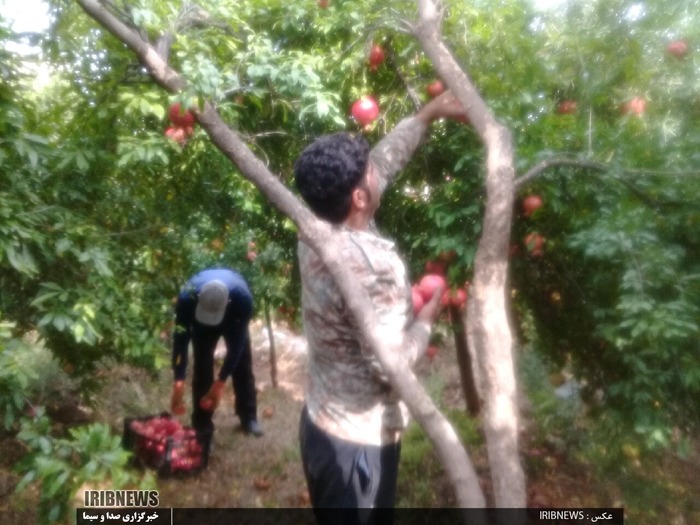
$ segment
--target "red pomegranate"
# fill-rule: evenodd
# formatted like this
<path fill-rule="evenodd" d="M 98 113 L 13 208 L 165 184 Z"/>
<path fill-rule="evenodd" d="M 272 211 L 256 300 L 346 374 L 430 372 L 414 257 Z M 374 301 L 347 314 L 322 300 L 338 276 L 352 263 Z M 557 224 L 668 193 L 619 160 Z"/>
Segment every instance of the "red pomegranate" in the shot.
<path fill-rule="evenodd" d="M 195 118 L 193 113 L 189 110 L 183 110 L 180 103 L 175 103 L 170 106 L 168 114 L 169 120 L 177 127 L 185 128 L 194 126 L 195 122 Z"/>
<path fill-rule="evenodd" d="M 385 58 L 385 54 L 384 50 L 381 45 L 377 44 L 373 44 L 371 48 L 368 56 L 369 66 L 371 71 L 376 71 L 379 66 L 384 62 Z"/>
<path fill-rule="evenodd" d="M 379 116 L 379 107 L 375 99 L 369 95 L 365 95 L 354 102 L 351 108 L 351 115 L 360 126 L 364 127 L 372 123 Z"/>
<path fill-rule="evenodd" d="M 425 274 L 420 280 L 418 284 L 418 288 L 425 302 L 431 301 L 430 300 L 438 289 L 446 289 L 446 280 L 442 275 L 434 274 Z"/>
<path fill-rule="evenodd" d="M 543 203 L 542 198 L 538 195 L 533 194 L 528 196 L 524 199 L 522 203 L 523 213 L 526 217 L 531 215 L 533 213 L 538 209 L 542 207 Z"/>
<path fill-rule="evenodd" d="M 435 80 L 426 87 L 426 92 L 430 98 L 434 98 L 442 94 L 445 90 L 443 83 L 439 80 Z"/>

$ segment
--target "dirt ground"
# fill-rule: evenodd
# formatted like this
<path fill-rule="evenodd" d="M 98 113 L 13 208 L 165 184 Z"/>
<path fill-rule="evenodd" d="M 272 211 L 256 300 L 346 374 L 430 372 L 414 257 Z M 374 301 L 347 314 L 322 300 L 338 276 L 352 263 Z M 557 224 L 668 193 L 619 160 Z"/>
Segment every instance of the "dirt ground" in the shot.
<path fill-rule="evenodd" d="M 307 344 L 303 338 L 283 324 L 275 325 L 273 332 L 275 346 L 278 380 L 277 388 L 271 387 L 270 346 L 267 330 L 260 321 L 251 326 L 254 366 L 258 391 L 258 414 L 266 434 L 258 439 L 241 433 L 233 409 L 233 394 L 229 391 L 227 401 L 215 414 L 214 448 L 208 469 L 194 478 L 160 480 L 159 485 L 161 505 L 169 507 L 199 507 L 278 508 L 309 507 L 309 502 L 301 465 L 297 436 L 299 415 L 302 407 Z M 526 425 L 521 435 L 522 454 L 526 465 L 540 465 L 536 470 L 528 469 L 528 505 L 540 507 L 591 507 L 626 506 L 626 496 L 619 487 L 604 479 L 596 479 L 595 475 L 562 455 L 552 454 L 533 458 L 534 449 L 529 445 L 530 436 Z M 662 521 L 673 525 L 700 525 L 700 500 L 691 494 L 700 494 L 700 458 L 696 455 L 684 461 L 672 456 L 660 467 L 659 476 L 670 475 L 672 490 L 678 497 L 678 501 L 690 501 L 691 508 L 675 505 L 673 500 L 660 502 Z M 443 405 L 462 408 L 464 404 L 455 350 L 448 346 L 440 351 L 431 364 L 425 363 L 416 373 L 425 384 L 439 376 Z M 469 451 L 487 495 L 490 491 L 487 459 L 483 449 Z M 159 383 L 161 407 L 167 402 L 171 378 L 168 370 Z M 450 490 L 444 490 L 436 506 L 455 506 Z M 654 518 L 630 520 L 639 523 L 657 523 Z M 525 399 L 522 408 L 527 421 L 527 404 Z M 436 481 L 448 488 L 447 479 Z M 639 463 L 637 469 L 647 468 Z"/>
<path fill-rule="evenodd" d="M 251 325 L 254 365 L 258 395 L 258 416 L 266 434 L 259 438 L 242 434 L 234 412 L 232 389 L 227 390 L 226 398 L 215 414 L 216 429 L 208 468 L 196 476 L 158 480 L 161 507 L 238 508 L 296 508 L 309 506 L 301 464 L 297 436 L 299 415 L 302 407 L 306 350 L 305 340 L 284 324 L 275 325 L 274 331 L 278 384 L 276 388 L 272 387 L 269 336 L 261 322 Z M 529 505 L 542 507 L 625 506 L 625 496 L 618 487 L 603 480 L 565 458 L 554 454 L 534 459 L 541 467 L 528 473 Z M 110 423 L 117 433 L 122 431 L 124 418 L 157 413 L 168 409 L 172 376 L 167 366 L 155 377 L 127 367 L 119 367 L 113 371 L 91 414 L 90 420 Z M 661 503 L 669 512 L 661 521 L 643 519 L 630 521 L 640 523 L 668 523 L 672 525 L 698 525 L 700 515 L 700 459 L 697 454 L 683 461 L 671 456 L 657 475 L 669 477 L 680 499 Z M 36 491 L 17 496 L 13 494 L 13 488 L 20 478 L 11 472 L 11 464 L 21 457 L 22 449 L 15 440 L 3 439 L 0 461 L 0 524 L 36 523 Z M 446 348 L 439 353 L 432 363 L 420 369 L 417 374 L 425 383 L 439 376 L 444 405 L 463 407 L 461 388 L 454 350 Z M 485 488 L 489 492 L 488 469 L 484 450 L 469 452 Z M 528 442 L 528 431 L 524 429 L 521 446 L 525 463 L 531 465 L 533 460 Z M 435 506 L 452 506 L 450 491 L 446 490 Z M 167 358 L 169 351 L 165 344 L 163 357 Z M 182 424 L 188 424 L 188 417 L 182 417 Z M 447 486 L 446 479 L 439 484 Z M 675 505 L 682 500 L 684 506 Z"/>

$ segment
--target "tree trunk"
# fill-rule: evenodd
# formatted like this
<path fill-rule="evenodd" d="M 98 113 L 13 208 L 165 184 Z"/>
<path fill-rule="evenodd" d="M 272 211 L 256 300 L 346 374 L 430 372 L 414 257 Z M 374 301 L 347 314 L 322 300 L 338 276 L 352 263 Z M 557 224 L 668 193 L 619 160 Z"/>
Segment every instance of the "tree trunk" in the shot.
<path fill-rule="evenodd" d="M 270 357 L 270 370 L 272 387 L 277 389 L 278 385 L 277 369 L 276 356 L 276 352 L 274 334 L 271 317 L 269 301 L 264 300 L 264 312 L 268 334 L 270 346 L 269 359 Z"/>
<path fill-rule="evenodd" d="M 453 333 L 460 374 L 462 388 L 465 399 L 467 410 L 472 417 L 478 416 L 481 406 L 481 402 L 476 386 L 472 360 L 468 348 L 464 320 L 459 307 L 449 306 L 449 312 L 450 322 Z"/>
<path fill-rule="evenodd" d="M 442 78 L 464 106 L 469 120 L 487 148 L 486 207 L 481 239 L 476 253 L 473 284 L 468 304 L 468 338 L 473 344 L 478 363 L 485 407 L 484 419 L 488 453 L 496 508 L 524 508 L 526 504 L 525 478 L 518 452 L 518 419 L 511 335 L 506 308 L 508 249 L 513 202 L 514 174 L 514 156 L 511 133 L 496 120 L 467 75 L 459 66 L 442 40 L 439 15 L 433 0 L 418 0 L 419 20 L 413 29 L 426 54 Z"/>

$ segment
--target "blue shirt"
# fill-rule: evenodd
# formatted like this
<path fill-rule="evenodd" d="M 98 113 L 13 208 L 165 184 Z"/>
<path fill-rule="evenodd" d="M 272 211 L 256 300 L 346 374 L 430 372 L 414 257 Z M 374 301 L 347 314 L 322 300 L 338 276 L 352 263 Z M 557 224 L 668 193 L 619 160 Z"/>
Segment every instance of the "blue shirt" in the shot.
<path fill-rule="evenodd" d="M 192 337 L 192 328 L 196 322 L 195 315 L 199 292 L 206 283 L 215 280 L 223 282 L 229 288 L 229 303 L 226 314 L 220 325 L 222 336 L 225 331 L 231 331 L 233 344 L 227 346 L 226 356 L 218 378 L 223 381 L 231 374 L 244 350 L 248 335 L 248 324 L 252 316 L 252 295 L 246 281 L 239 273 L 227 268 L 210 268 L 197 273 L 188 280 L 179 293 L 176 306 L 175 332 L 173 339 L 172 364 L 175 380 L 181 380 L 185 379 L 188 360 L 188 351 L 189 343 Z"/>

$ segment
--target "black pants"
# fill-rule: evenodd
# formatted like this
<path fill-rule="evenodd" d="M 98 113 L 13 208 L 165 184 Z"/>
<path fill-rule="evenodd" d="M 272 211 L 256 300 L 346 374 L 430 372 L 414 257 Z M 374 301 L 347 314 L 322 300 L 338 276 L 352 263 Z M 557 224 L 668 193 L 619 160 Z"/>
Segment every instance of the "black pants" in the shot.
<path fill-rule="evenodd" d="M 391 525 L 393 519 L 400 452 L 400 443 L 381 446 L 362 445 L 343 440 L 329 435 L 314 425 L 304 406 L 300 422 L 300 443 L 303 467 L 316 520 L 318 524 L 367 525 Z"/>
<path fill-rule="evenodd" d="M 214 327 L 200 324 L 195 321 L 192 334 L 194 367 L 192 385 L 192 396 L 193 410 L 191 418 L 192 425 L 196 430 L 213 431 L 213 412 L 201 409 L 198 402 L 209 390 L 214 381 L 214 354 L 218 340 L 223 336 L 228 348 L 229 339 L 232 335 L 231 331 L 225 328 L 226 324 Z M 232 377 L 233 389 L 235 397 L 235 410 L 242 423 L 257 419 L 257 407 L 255 381 L 252 368 L 252 354 L 249 334 L 246 327 L 246 344 L 233 370 Z"/>

